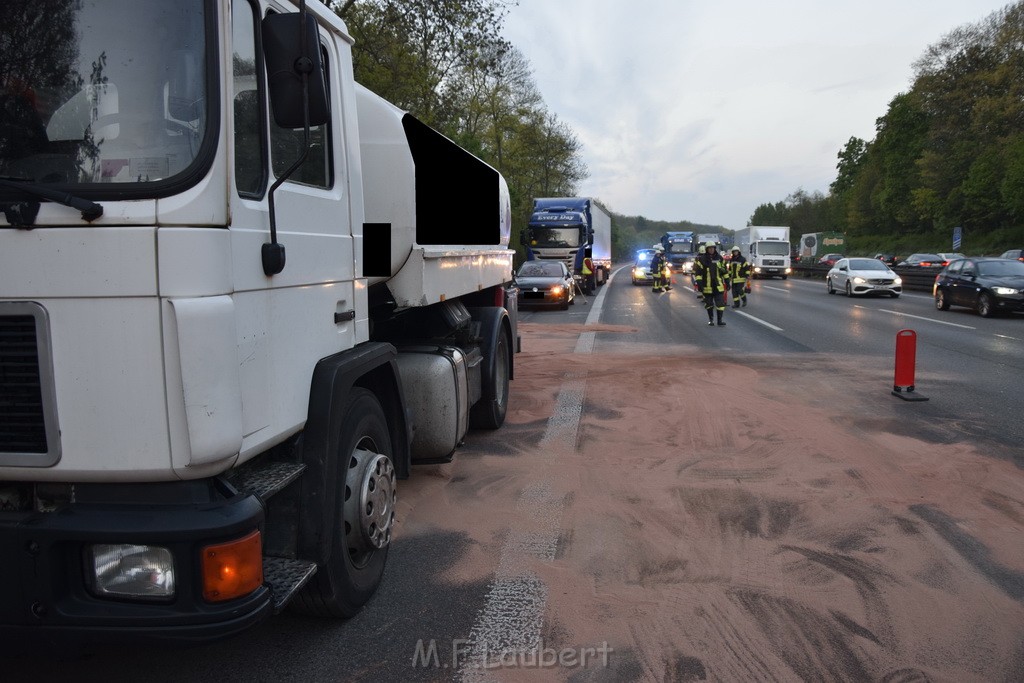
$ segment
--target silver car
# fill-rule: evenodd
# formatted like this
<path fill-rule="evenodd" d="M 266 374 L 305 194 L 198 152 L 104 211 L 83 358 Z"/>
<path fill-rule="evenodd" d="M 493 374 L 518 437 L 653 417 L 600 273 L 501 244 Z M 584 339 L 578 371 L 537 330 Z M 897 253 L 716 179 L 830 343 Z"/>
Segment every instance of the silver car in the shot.
<path fill-rule="evenodd" d="M 827 292 L 834 295 L 837 291 L 844 291 L 847 296 L 875 294 L 887 294 L 894 298 L 899 297 L 902 292 L 902 279 L 881 260 L 873 258 L 842 258 L 833 265 L 826 275 Z"/>

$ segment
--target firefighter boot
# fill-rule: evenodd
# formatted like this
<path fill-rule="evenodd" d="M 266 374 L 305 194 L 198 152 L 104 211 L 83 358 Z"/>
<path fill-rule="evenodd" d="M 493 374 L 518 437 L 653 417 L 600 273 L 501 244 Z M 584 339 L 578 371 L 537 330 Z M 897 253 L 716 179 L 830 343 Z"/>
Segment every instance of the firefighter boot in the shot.
<path fill-rule="evenodd" d="M 722 310 L 718 310 L 717 313 L 717 325 L 720 326 L 725 326 L 726 324 L 723 319 L 724 311 Z"/>

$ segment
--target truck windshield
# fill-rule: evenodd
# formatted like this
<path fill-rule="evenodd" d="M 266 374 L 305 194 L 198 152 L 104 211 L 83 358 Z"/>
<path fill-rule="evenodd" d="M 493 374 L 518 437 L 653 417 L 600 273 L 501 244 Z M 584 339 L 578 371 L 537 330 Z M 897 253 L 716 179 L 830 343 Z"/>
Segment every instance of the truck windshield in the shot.
<path fill-rule="evenodd" d="M 184 171 L 195 162 L 207 128 L 206 70 L 207 66 L 204 1 L 146 2 L 127 0 L 37 2 L 18 0 L 0 4 L 0 21 L 8 38 L 0 43 L 0 177 L 44 184 L 143 184 L 163 181 Z"/>
<path fill-rule="evenodd" d="M 763 241 L 758 243 L 757 249 L 760 255 L 773 255 L 777 256 L 788 255 L 790 254 L 790 248 L 788 242 L 779 242 Z"/>
<path fill-rule="evenodd" d="M 669 247 L 669 251 L 676 254 L 688 254 L 693 253 L 692 243 L 680 242 L 675 243 L 670 243 Z"/>
<path fill-rule="evenodd" d="M 577 227 L 567 227 L 563 228 L 549 227 L 531 227 L 531 247 L 580 247 L 580 234 L 581 230 Z"/>

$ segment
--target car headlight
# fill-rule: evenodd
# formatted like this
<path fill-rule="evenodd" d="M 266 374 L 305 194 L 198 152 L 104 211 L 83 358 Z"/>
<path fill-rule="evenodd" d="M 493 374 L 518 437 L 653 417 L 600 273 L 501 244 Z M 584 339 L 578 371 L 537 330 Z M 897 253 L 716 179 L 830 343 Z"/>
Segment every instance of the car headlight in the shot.
<path fill-rule="evenodd" d="M 1017 294 L 1021 291 L 1013 288 L 1001 287 L 994 287 L 993 290 L 995 294 L 1002 295 L 1013 295 Z"/>
<path fill-rule="evenodd" d="M 856 284 L 863 284 L 866 282 L 864 278 L 858 276 L 853 278 L 853 282 Z"/>
<path fill-rule="evenodd" d="M 563 287 L 560 285 L 555 285 L 550 290 L 553 295 L 560 295 L 563 291 Z"/>
<path fill-rule="evenodd" d="M 896 277 L 895 279 L 894 277 L 893 284 L 896 285 L 901 285 L 902 283 L 902 278 L 898 277 Z"/>

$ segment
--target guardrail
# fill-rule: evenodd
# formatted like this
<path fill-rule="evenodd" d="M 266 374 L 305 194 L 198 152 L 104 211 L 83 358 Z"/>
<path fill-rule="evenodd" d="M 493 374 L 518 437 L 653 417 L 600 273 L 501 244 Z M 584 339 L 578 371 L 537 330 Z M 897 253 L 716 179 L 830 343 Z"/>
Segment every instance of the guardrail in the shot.
<path fill-rule="evenodd" d="M 915 291 L 924 291 L 931 292 L 936 275 L 941 271 L 942 267 L 904 267 L 896 266 L 891 269 L 902 278 L 904 290 Z M 802 266 L 798 264 L 792 267 L 794 275 L 824 280 L 831 267 L 815 265 L 809 266 Z"/>

